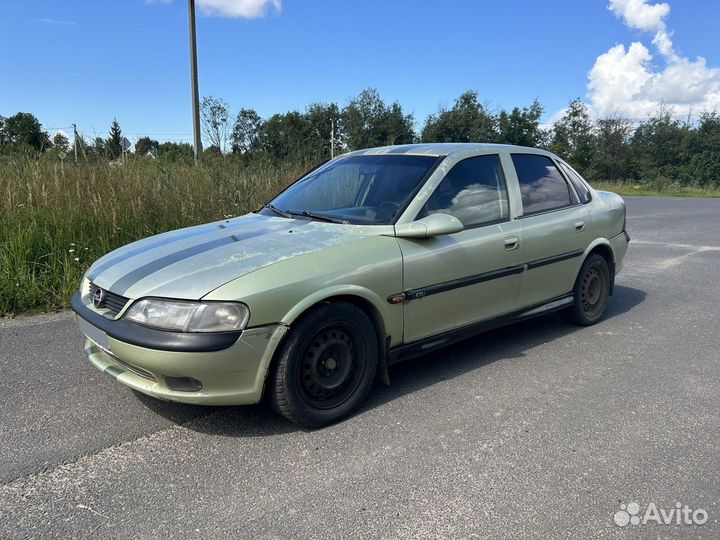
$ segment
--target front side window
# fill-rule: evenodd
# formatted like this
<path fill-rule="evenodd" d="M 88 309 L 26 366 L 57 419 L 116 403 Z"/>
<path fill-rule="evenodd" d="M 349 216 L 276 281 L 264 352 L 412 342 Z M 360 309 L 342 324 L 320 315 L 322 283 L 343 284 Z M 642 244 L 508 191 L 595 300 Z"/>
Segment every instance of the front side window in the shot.
<path fill-rule="evenodd" d="M 532 154 L 513 154 L 512 158 L 517 175 L 521 192 L 524 214 L 531 214 L 558 209 L 573 204 L 573 198 L 569 186 L 551 159 L 545 156 Z"/>
<path fill-rule="evenodd" d="M 498 155 L 484 155 L 465 159 L 455 165 L 437 187 L 418 216 L 420 218 L 436 213 L 450 214 L 458 218 L 463 224 L 467 228 L 500 221 L 508 218 L 508 199 L 504 175 Z"/>
<path fill-rule="evenodd" d="M 271 202 L 272 209 L 295 216 L 302 216 L 345 223 L 370 224 L 389 224 L 394 222 L 424 180 L 433 169 L 439 158 L 431 156 L 381 155 L 346 156 L 329 162 L 300 179 Z M 272 211 L 266 208 L 263 213 Z"/>

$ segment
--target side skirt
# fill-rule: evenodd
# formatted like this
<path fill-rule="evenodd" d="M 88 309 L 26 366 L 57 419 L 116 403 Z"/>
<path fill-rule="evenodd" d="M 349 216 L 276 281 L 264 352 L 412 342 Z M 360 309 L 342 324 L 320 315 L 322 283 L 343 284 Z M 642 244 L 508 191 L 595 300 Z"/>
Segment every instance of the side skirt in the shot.
<path fill-rule="evenodd" d="M 482 321 L 407 344 L 400 345 L 392 348 L 388 351 L 388 366 L 425 354 L 429 352 L 472 337 L 502 326 L 529 319 L 566 308 L 575 303 L 572 293 L 540 304 L 508 314 Z"/>

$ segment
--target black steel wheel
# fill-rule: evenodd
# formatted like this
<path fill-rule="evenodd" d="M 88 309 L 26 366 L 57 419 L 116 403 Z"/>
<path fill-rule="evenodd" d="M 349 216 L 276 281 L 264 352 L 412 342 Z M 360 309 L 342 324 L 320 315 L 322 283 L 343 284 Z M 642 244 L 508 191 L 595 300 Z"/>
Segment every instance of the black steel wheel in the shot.
<path fill-rule="evenodd" d="M 322 305 L 312 310 L 292 326 L 280 349 L 269 378 L 269 399 L 275 410 L 296 424 L 306 427 L 317 427 L 337 421 L 353 412 L 364 400 L 374 380 L 379 355 L 378 338 L 373 323 L 361 309 L 352 304 L 338 302 Z"/>
<path fill-rule="evenodd" d="M 600 254 L 592 254 L 587 258 L 582 267 L 577 278 L 573 292 L 574 305 L 561 312 L 563 318 L 572 323 L 585 326 L 593 325 L 601 319 L 605 312 L 608 303 L 610 287 L 610 274 L 607 262 Z"/>

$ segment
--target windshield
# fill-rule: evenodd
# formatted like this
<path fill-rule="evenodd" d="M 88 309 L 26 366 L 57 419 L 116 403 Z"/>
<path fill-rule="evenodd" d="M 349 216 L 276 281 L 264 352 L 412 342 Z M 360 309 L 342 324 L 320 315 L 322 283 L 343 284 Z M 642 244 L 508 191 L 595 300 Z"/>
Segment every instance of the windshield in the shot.
<path fill-rule="evenodd" d="M 331 161 L 300 179 L 268 204 L 263 211 L 289 216 L 304 216 L 310 219 L 355 224 L 392 224 L 431 171 L 439 158 L 431 156 L 384 155 L 345 156 Z"/>

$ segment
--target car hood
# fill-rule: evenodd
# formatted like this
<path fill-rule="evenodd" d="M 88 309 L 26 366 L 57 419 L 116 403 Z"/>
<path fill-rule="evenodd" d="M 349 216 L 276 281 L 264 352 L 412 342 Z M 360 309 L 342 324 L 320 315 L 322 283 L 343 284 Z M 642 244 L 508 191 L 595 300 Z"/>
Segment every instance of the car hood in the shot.
<path fill-rule="evenodd" d="M 101 288 L 129 298 L 152 296 L 185 299 L 199 299 L 223 284 L 254 271 L 286 259 L 334 246 L 351 238 L 371 234 L 367 227 L 249 214 L 241 217 L 165 233 L 135 242 L 112 252 L 95 262 L 88 271 L 87 278 Z"/>

